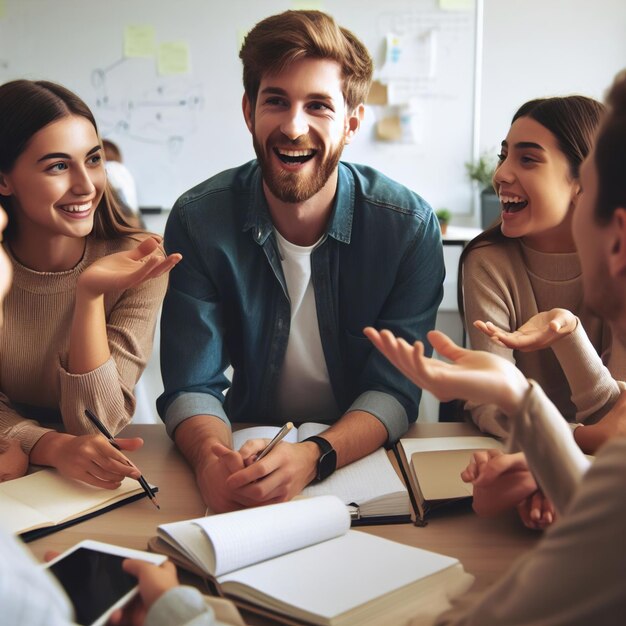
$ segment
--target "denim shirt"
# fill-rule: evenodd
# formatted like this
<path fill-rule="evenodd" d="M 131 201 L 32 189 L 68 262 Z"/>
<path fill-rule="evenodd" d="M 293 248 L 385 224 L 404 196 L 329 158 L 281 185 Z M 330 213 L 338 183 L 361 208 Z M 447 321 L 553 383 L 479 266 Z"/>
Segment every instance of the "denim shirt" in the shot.
<path fill-rule="evenodd" d="M 184 257 L 171 273 L 161 321 L 161 366 L 165 390 L 156 405 L 171 437 L 179 423 L 195 415 L 214 415 L 226 421 L 276 424 L 276 391 L 290 331 L 290 302 L 268 207 L 263 190 L 261 172 L 255 160 L 238 168 L 225 171 L 190 190 L 175 203 L 164 233 L 167 253 L 180 252 Z M 327 418 L 331 423 L 350 410 L 368 411 L 386 426 L 389 443 L 396 441 L 417 417 L 421 392 L 387 361 L 362 334 L 364 326 L 386 328 L 411 342 L 424 337 L 434 326 L 437 309 L 443 294 L 444 265 L 439 224 L 429 205 L 415 193 L 366 166 L 339 163 L 337 189 L 326 233 L 311 255 L 311 274 L 322 346 L 333 392 L 341 414 Z M 223 373 L 231 364 L 234 371 L 231 385 Z"/>

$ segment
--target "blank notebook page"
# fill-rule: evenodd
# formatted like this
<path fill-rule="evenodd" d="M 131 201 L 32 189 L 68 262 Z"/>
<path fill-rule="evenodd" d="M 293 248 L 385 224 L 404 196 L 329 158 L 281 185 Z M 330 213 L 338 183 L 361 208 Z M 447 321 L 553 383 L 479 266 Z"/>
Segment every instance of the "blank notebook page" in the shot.
<path fill-rule="evenodd" d="M 215 575 L 219 576 L 257 562 L 344 534 L 350 528 L 350 516 L 344 504 L 334 496 L 325 496 L 320 498 L 295 500 L 290 502 L 266 506 L 209 517 L 195 522 L 211 539 L 216 555 Z"/>
<path fill-rule="evenodd" d="M 458 563 L 455 559 L 397 543 L 358 531 L 349 531 L 346 535 L 232 573 L 219 578 L 219 583 L 236 582 L 248 585 L 269 596 L 306 611 L 328 617 L 333 617 L 410 583 Z"/>

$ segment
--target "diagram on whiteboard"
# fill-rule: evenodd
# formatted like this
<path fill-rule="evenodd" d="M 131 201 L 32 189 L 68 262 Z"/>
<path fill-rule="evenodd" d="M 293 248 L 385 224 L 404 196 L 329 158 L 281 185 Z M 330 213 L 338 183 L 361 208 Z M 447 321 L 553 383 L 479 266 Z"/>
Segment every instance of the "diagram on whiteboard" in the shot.
<path fill-rule="evenodd" d="M 93 109 L 103 136 L 123 137 L 144 143 L 162 145 L 172 157 L 179 154 L 186 140 L 197 131 L 198 117 L 204 106 L 203 86 L 187 76 L 157 76 L 146 69 L 144 58 L 120 59 L 106 68 L 97 68 L 91 72 L 91 83 L 95 93 Z"/>

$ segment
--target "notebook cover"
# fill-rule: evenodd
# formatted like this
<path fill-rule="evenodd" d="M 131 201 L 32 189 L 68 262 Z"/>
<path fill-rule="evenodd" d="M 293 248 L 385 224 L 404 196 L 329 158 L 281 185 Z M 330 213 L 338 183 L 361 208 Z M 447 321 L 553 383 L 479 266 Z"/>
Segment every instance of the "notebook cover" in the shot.
<path fill-rule="evenodd" d="M 56 532 L 72 526 L 127 504 L 138 500 L 148 496 L 143 490 L 142 492 L 128 497 L 122 500 L 97 510 L 56 525 L 25 532 L 18 535 L 25 543 L 32 541 Z M 153 492 L 158 492 L 158 487 L 150 485 Z"/>

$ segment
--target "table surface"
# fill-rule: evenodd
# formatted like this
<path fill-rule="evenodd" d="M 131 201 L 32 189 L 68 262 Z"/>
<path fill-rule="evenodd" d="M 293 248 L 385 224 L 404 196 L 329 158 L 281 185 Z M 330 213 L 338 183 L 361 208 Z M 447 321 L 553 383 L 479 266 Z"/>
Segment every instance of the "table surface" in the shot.
<path fill-rule="evenodd" d="M 130 425 L 121 435 L 140 436 L 145 442 L 143 448 L 132 454 L 132 459 L 140 468 L 148 481 L 159 486 L 158 499 L 162 509 L 158 512 L 147 499 L 142 499 L 27 544 L 37 558 L 42 559 L 47 550 L 63 551 L 83 539 L 93 539 L 138 549 L 146 549 L 148 539 L 156 534 L 158 524 L 204 516 L 205 507 L 196 486 L 193 473 L 161 425 Z M 472 592 L 480 591 L 499 579 L 515 558 L 535 544 L 539 536 L 536 532 L 524 528 L 514 514 L 488 519 L 477 517 L 468 505 L 440 509 L 423 528 L 411 524 L 371 526 L 362 530 L 396 541 L 458 558 L 468 572 L 477 578 Z M 414 425 L 408 433 L 412 436 L 448 436 L 477 433 L 469 424 L 436 423 Z"/>

